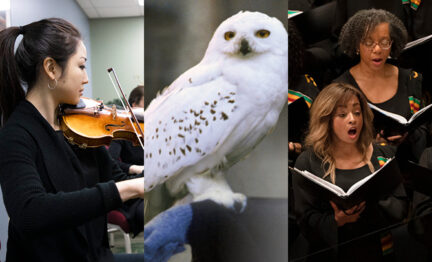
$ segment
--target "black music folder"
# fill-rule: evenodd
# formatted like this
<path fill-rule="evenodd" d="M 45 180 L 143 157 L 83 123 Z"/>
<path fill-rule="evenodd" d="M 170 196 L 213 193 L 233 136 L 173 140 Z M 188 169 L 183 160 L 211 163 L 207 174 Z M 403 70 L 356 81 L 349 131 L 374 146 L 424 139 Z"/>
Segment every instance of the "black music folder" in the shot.
<path fill-rule="evenodd" d="M 432 170 L 426 167 L 420 165 L 408 160 L 403 160 L 399 159 L 399 164 L 403 178 L 403 181 L 406 187 L 432 197 Z"/>
<path fill-rule="evenodd" d="M 299 185 L 301 187 L 309 193 L 327 197 L 329 201 L 333 201 L 341 209 L 346 210 L 364 201 L 377 201 L 394 191 L 397 186 L 403 181 L 402 176 L 397 161 L 392 158 L 385 163 L 382 167 L 373 173 L 352 185 L 347 192 L 346 192 L 338 186 L 319 177 L 305 170 L 300 170 L 296 168 L 289 168 L 295 173 L 292 175 L 298 175 L 303 177 Z"/>
<path fill-rule="evenodd" d="M 410 132 L 417 128 L 423 124 L 427 121 L 432 119 L 432 104 L 429 105 L 421 109 L 413 115 L 408 120 L 401 116 L 397 114 L 389 112 L 379 108 L 374 105 L 369 103 L 369 106 L 372 110 L 374 114 L 374 126 L 384 127 L 384 137 L 395 135 L 401 135 L 406 132 Z"/>

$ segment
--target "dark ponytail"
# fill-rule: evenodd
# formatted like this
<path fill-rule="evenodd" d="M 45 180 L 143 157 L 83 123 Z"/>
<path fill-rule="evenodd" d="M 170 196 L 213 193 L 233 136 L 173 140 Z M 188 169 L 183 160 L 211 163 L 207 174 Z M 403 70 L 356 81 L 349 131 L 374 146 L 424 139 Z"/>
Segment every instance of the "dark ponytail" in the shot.
<path fill-rule="evenodd" d="M 19 101 L 25 97 L 25 93 L 21 85 L 14 55 L 14 47 L 16 39 L 20 32 L 19 27 L 9 27 L 0 32 L 0 59 L 2 60 L 0 63 L 0 112 L 2 119 L 1 123 L 3 124 L 8 118 Z"/>
<path fill-rule="evenodd" d="M 60 67 L 64 70 L 68 60 L 75 52 L 81 36 L 78 30 L 72 24 L 62 19 L 54 18 L 37 21 L 22 27 L 10 27 L 0 32 L 0 72 L 0 107 L 3 123 L 7 120 L 20 100 L 24 99 L 25 93 L 21 85 L 21 81 L 27 85 L 27 92 L 32 89 L 37 80 L 45 58 L 49 57 L 53 58 Z M 23 38 L 18 47 L 14 56 L 14 46 L 17 37 L 20 33 L 23 34 Z"/>

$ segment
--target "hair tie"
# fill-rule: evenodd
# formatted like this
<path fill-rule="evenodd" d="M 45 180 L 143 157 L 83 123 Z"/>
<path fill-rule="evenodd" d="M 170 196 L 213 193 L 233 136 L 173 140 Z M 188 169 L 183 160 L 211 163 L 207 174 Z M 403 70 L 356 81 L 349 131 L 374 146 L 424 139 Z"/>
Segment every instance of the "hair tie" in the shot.
<path fill-rule="evenodd" d="M 19 34 L 24 34 L 25 32 L 24 27 L 23 26 L 19 26 Z"/>

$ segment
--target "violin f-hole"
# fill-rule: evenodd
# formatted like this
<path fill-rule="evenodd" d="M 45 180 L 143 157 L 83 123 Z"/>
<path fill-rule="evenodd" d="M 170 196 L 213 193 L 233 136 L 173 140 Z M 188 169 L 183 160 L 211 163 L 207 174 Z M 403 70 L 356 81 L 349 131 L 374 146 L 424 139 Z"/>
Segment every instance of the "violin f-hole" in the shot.
<path fill-rule="evenodd" d="M 109 124 L 105 125 L 105 130 L 110 131 L 110 128 L 113 127 L 125 127 L 125 124 L 120 125 L 112 124 Z"/>

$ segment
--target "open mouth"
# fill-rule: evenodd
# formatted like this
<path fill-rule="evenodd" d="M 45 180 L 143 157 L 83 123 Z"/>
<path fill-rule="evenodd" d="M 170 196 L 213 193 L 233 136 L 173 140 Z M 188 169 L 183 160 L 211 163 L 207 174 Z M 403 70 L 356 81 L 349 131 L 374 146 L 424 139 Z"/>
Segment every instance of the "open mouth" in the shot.
<path fill-rule="evenodd" d="M 357 129 L 354 127 L 350 128 L 348 131 L 348 135 L 353 138 L 355 137 L 357 133 Z"/>
<path fill-rule="evenodd" d="M 379 64 L 383 62 L 383 59 L 381 58 L 376 58 L 374 59 L 371 60 L 376 64 Z"/>

